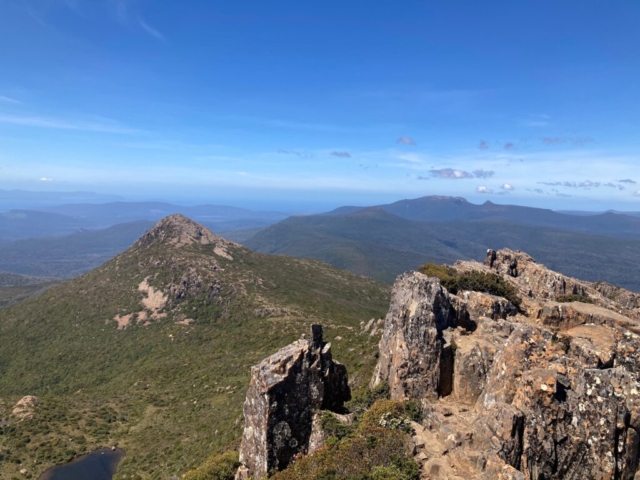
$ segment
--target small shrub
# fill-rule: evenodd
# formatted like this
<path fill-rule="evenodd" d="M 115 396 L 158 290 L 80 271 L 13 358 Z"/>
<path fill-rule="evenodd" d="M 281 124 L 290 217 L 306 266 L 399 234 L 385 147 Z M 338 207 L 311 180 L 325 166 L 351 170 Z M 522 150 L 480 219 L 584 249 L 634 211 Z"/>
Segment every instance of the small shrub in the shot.
<path fill-rule="evenodd" d="M 592 299 L 589 297 L 576 294 L 571 294 L 573 295 L 566 295 L 557 297 L 555 301 L 563 303 L 574 302 L 578 302 L 592 304 L 594 303 Z"/>
<path fill-rule="evenodd" d="M 184 476 L 184 480 L 233 480 L 236 472 L 240 464 L 238 458 L 238 452 L 230 451 L 225 453 L 211 457 L 202 465 L 196 469 L 191 471 Z"/>
<path fill-rule="evenodd" d="M 480 292 L 498 296 L 505 298 L 519 309 L 522 301 L 518 294 L 517 290 L 500 276 L 493 273 L 487 273 L 479 271 L 470 271 L 459 273 L 451 267 L 432 264 L 428 263 L 420 267 L 418 271 L 428 276 L 439 278 L 442 286 L 454 295 L 461 291 L 467 290 Z"/>
<path fill-rule="evenodd" d="M 343 439 L 349 435 L 353 432 L 353 427 L 342 422 L 333 414 L 329 411 L 325 411 L 322 415 L 321 422 L 322 428 L 325 433 L 328 437 L 333 437 L 339 440 Z"/>
<path fill-rule="evenodd" d="M 363 412 L 370 408 L 373 404 L 379 400 L 390 399 L 390 386 L 386 383 L 382 383 L 373 388 L 368 388 L 368 387 L 356 393 L 351 401 L 347 403 L 346 407 L 350 412 L 358 414 Z"/>

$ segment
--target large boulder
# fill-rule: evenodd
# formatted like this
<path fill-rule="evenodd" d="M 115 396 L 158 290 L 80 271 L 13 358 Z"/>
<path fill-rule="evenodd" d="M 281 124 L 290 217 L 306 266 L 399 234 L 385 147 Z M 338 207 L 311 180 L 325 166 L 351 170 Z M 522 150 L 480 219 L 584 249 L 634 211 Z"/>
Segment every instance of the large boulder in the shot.
<path fill-rule="evenodd" d="M 245 425 L 240 452 L 240 461 L 242 465 L 237 478 L 247 478 L 252 475 L 255 480 L 263 479 L 270 471 L 284 469 L 296 455 L 308 453 L 314 425 L 314 414 L 323 409 L 338 410 L 351 398 L 346 368 L 331 358 L 331 344 L 323 342 L 322 326 L 312 325 L 311 338 L 297 341 L 264 360 L 251 370 L 251 379 L 244 406 Z"/>

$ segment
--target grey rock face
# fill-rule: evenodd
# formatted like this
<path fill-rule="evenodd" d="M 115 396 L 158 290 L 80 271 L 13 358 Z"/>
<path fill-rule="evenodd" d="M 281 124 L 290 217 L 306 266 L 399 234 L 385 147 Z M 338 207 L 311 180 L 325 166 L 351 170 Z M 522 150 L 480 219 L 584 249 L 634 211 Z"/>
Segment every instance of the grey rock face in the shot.
<path fill-rule="evenodd" d="M 331 345 L 323 341 L 321 325 L 313 325 L 310 340 L 300 340 L 284 348 L 251 369 L 251 380 L 244 406 L 245 425 L 240 452 L 242 476 L 252 475 L 255 480 L 265 477 L 269 471 L 284 469 L 296 455 L 308 453 L 310 440 L 312 435 L 314 414 L 322 409 L 338 410 L 351 398 L 346 368 L 331 358 Z"/>

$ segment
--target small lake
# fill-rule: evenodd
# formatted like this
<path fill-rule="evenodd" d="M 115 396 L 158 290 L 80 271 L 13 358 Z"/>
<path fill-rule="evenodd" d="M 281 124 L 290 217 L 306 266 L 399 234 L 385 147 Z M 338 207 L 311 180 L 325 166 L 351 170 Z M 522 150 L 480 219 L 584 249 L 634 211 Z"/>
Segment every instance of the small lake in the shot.
<path fill-rule="evenodd" d="M 110 448 L 104 448 L 78 458 L 68 464 L 52 468 L 44 472 L 37 480 L 111 480 L 116 471 L 118 465 L 126 453 L 120 449 L 111 450 Z"/>

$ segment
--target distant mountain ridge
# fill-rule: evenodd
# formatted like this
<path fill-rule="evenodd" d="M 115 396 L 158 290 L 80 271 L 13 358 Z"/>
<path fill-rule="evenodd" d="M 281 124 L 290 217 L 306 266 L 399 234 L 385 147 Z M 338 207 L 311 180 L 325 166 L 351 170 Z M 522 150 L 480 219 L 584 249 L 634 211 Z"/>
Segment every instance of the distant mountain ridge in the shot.
<path fill-rule="evenodd" d="M 594 213 L 587 216 L 557 212 L 552 210 L 514 205 L 502 205 L 487 201 L 482 204 L 474 204 L 461 197 L 426 196 L 414 199 L 401 200 L 393 203 L 367 207 L 341 207 L 326 214 L 329 215 L 344 215 L 370 208 L 378 208 L 405 219 L 426 222 L 493 220 L 504 220 L 520 224 L 554 228 L 612 236 L 640 238 L 640 219 L 632 213 L 616 212 Z"/>
<path fill-rule="evenodd" d="M 427 262 L 450 263 L 460 259 L 482 259 L 488 248 L 508 248 L 530 252 L 551 268 L 569 275 L 592 281 L 607 281 L 636 291 L 640 290 L 640 282 L 630 266 L 640 262 L 640 239 L 630 236 L 609 236 L 567 228 L 533 225 L 498 216 L 467 220 L 460 214 L 457 221 L 420 221 L 404 218 L 388 210 L 400 213 L 420 203 L 408 201 L 398 202 L 392 207 L 348 208 L 320 215 L 291 217 L 258 233 L 242 243 L 257 251 L 319 259 L 339 267 L 389 283 L 393 282 L 397 275 Z M 442 203 L 454 210 L 477 210 L 463 199 L 449 199 L 423 200 L 430 207 Z M 416 218 L 441 218 L 436 209 L 412 212 L 404 215 Z M 628 225 L 635 226 L 636 218 L 607 214 L 601 217 L 615 222 L 629 220 Z M 500 211 L 503 207 L 490 204 L 488 210 Z M 543 211 L 550 218 L 556 218 L 555 212 Z M 595 230 L 603 224 L 594 223 L 590 226 Z M 507 211 L 518 211 L 507 206 Z M 584 218 L 564 216 L 580 220 Z"/>
<path fill-rule="evenodd" d="M 286 218 L 286 214 L 280 212 L 264 211 L 255 211 L 237 207 L 221 205 L 208 205 L 184 206 L 162 202 L 114 202 L 98 204 L 72 204 L 41 208 L 40 211 L 59 214 L 81 219 L 87 219 L 94 223 L 102 225 L 111 225 L 127 221 L 142 220 L 157 221 L 172 214 L 181 214 L 200 223 L 221 224 L 237 229 L 237 225 L 231 225 L 234 221 L 239 225 L 248 224 L 253 227 L 258 224 L 267 225 Z"/>
<path fill-rule="evenodd" d="M 155 222 L 169 215 L 176 214 L 183 214 L 219 232 L 255 228 L 262 228 L 284 219 L 287 215 L 279 212 L 255 211 L 235 207 L 215 205 L 183 206 L 158 202 L 114 202 L 101 204 L 72 204 L 53 206 L 37 207 L 32 210 L 11 210 L 0 214 L 0 242 L 4 242 L 30 238 L 54 236 L 71 234 L 83 229 L 98 229 L 110 227 L 119 224 L 144 220 Z"/>

